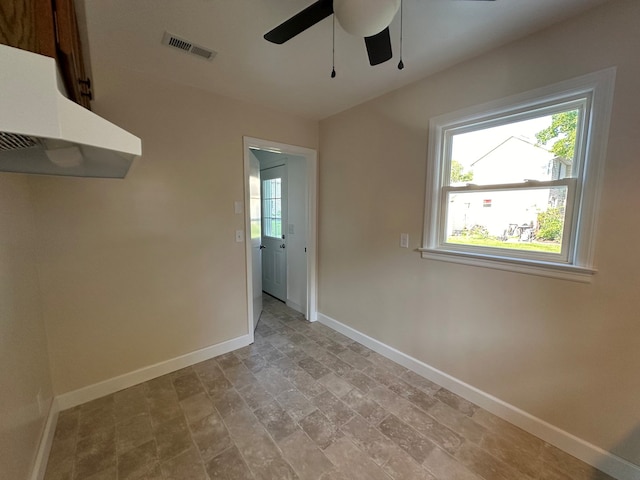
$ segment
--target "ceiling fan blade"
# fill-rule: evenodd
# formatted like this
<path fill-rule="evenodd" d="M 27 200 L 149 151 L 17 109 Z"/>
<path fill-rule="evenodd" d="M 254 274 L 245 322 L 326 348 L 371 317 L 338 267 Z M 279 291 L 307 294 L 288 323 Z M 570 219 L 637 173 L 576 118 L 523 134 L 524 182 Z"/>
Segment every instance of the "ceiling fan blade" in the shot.
<path fill-rule="evenodd" d="M 379 33 L 369 37 L 365 37 L 365 42 L 369 59 L 370 65 L 374 66 L 386 62 L 392 58 L 392 48 L 389 30 L 388 26 Z"/>
<path fill-rule="evenodd" d="M 334 13 L 333 12 L 333 0 L 319 0 L 314 3 L 300 12 L 265 34 L 264 38 L 269 41 L 276 44 L 282 44 Z"/>

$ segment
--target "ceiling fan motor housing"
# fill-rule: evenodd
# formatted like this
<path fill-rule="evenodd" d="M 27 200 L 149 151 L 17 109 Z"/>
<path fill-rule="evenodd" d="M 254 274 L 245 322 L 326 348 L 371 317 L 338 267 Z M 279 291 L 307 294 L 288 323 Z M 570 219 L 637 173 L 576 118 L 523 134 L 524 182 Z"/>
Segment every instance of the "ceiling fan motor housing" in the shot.
<path fill-rule="evenodd" d="M 400 0 L 333 0 L 333 7 L 336 18 L 344 30 L 353 35 L 364 37 L 369 37 L 379 33 L 389 26 L 400 6 Z"/>

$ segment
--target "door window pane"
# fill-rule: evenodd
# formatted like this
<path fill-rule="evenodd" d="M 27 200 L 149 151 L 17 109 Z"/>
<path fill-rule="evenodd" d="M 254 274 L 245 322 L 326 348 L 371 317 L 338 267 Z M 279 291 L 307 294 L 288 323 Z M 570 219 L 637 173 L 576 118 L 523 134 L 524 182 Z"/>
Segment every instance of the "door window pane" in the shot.
<path fill-rule="evenodd" d="M 282 209 L 281 186 L 281 178 L 275 178 L 262 181 L 263 189 L 262 193 L 263 211 L 263 234 L 268 237 L 281 238 L 282 232 Z"/>

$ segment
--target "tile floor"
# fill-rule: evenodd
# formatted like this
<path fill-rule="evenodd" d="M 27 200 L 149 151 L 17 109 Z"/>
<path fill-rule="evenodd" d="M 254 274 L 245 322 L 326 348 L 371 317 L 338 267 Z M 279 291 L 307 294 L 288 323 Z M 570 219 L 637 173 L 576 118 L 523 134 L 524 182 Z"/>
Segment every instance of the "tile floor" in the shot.
<path fill-rule="evenodd" d="M 45 480 L 216 480 L 220 479 L 425 480 L 601 480 L 609 477 L 493 415 L 319 323 L 309 324 L 300 315 L 268 296 L 253 345 L 155 379 L 60 413 Z"/>

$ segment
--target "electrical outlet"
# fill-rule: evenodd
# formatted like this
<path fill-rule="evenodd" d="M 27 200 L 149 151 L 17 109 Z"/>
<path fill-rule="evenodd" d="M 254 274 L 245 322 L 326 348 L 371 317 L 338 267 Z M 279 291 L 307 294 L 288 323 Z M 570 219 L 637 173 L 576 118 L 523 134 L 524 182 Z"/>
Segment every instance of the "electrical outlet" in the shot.
<path fill-rule="evenodd" d="M 403 248 L 408 248 L 409 246 L 409 234 L 407 233 L 401 233 L 400 240 L 400 247 Z"/>

